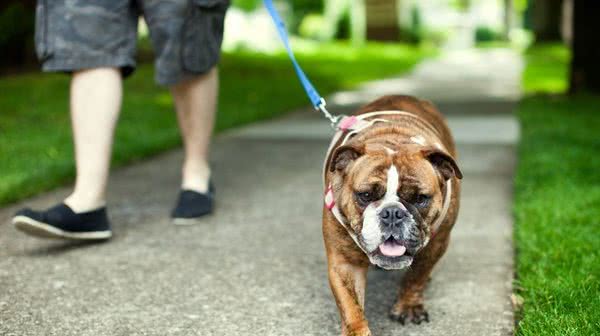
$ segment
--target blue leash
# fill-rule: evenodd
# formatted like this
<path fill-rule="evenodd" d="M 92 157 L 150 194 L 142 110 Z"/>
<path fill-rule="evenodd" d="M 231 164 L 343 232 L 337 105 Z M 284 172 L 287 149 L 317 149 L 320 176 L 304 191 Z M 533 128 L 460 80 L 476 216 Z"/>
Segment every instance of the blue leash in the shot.
<path fill-rule="evenodd" d="M 336 128 L 337 123 L 342 116 L 334 116 L 326 110 L 326 102 L 322 96 L 317 91 L 303 71 L 296 59 L 290 45 L 286 28 L 284 23 L 274 6 L 272 0 L 264 0 L 264 4 L 268 11 L 273 21 L 290 59 L 293 65 L 297 75 L 307 95 L 315 109 L 321 111 L 326 118 L 330 120 L 332 127 Z"/>

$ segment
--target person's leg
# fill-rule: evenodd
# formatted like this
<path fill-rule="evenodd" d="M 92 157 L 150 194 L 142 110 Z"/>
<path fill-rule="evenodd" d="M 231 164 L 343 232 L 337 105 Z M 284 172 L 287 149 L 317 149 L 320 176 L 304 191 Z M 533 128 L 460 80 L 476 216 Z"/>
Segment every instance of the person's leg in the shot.
<path fill-rule="evenodd" d="M 122 96 L 122 80 L 120 68 L 96 68 L 74 72 L 71 79 L 70 100 L 70 107 L 74 142 L 77 173 L 74 191 L 63 202 L 76 213 L 85 212 L 105 206 L 105 193 L 110 165 L 114 130 L 120 112 Z"/>
<path fill-rule="evenodd" d="M 105 192 L 109 169 L 113 134 L 120 108 L 122 92 L 122 82 L 120 68 L 104 67 L 74 71 L 71 80 L 70 100 L 77 173 L 74 191 L 64 202 L 42 211 L 25 208 L 18 211 L 12 221 L 16 228 L 30 235 L 47 238 L 61 238 L 83 240 L 100 240 L 109 239 L 112 235 L 105 205 Z"/>
<path fill-rule="evenodd" d="M 218 79 L 217 66 L 223 34 L 224 19 L 229 0 L 201 1 L 173 0 L 168 2 L 153 0 L 140 0 L 144 20 L 147 22 L 156 57 L 155 67 L 157 83 L 170 88 L 174 101 L 183 140 L 185 156 L 182 172 L 181 190 L 171 214 L 175 224 L 190 224 L 200 217 L 210 214 L 214 208 L 214 189 L 211 183 L 211 173 L 208 163 L 209 147 L 214 119 L 218 89 Z"/>
<path fill-rule="evenodd" d="M 72 239 L 106 239 L 112 237 L 112 232 L 105 205 L 105 192 L 110 162 L 113 133 L 120 109 L 122 92 L 122 78 L 132 73 L 135 68 L 135 44 L 137 37 L 138 10 L 133 1 L 113 0 L 92 1 L 92 5 L 80 1 L 55 0 L 37 2 L 35 36 L 36 50 L 44 71 L 72 73 L 71 83 L 70 102 L 77 172 L 74 192 L 63 201 L 46 209 L 37 210 L 25 207 L 16 213 L 12 221 L 16 228 L 33 236 Z"/>
<path fill-rule="evenodd" d="M 216 66 L 206 73 L 171 86 L 171 92 L 173 96 L 184 147 L 185 156 L 182 171 L 182 189 L 204 193 L 208 192 L 208 183 L 210 176 L 210 169 L 208 163 L 209 147 L 214 121 L 218 91 L 218 71 Z"/>

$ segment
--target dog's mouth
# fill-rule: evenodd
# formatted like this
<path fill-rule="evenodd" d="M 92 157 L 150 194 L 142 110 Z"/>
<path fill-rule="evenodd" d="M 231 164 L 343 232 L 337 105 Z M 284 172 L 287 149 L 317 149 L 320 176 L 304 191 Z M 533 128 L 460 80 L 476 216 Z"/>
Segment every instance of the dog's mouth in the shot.
<path fill-rule="evenodd" d="M 412 264 L 414 253 L 411 249 L 407 249 L 406 244 L 392 237 L 390 237 L 380 244 L 377 249 L 372 252 L 367 254 L 372 264 L 387 270 L 400 269 L 404 269 Z"/>
<path fill-rule="evenodd" d="M 392 237 L 390 237 L 379 245 L 378 249 L 380 253 L 384 256 L 389 257 L 399 257 L 405 255 L 408 249 L 401 242 L 397 240 Z"/>

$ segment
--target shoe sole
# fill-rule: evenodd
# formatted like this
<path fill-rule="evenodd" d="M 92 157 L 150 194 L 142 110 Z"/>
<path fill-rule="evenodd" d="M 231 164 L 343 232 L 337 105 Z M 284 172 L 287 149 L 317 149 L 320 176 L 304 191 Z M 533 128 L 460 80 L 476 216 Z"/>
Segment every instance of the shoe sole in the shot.
<path fill-rule="evenodd" d="M 15 216 L 12 221 L 15 228 L 29 235 L 42 238 L 66 239 L 73 240 L 105 240 L 112 237 L 112 231 L 75 232 L 71 232 L 65 231 L 42 222 L 40 222 L 25 216 Z"/>
<path fill-rule="evenodd" d="M 172 217 L 171 220 L 172 224 L 179 226 L 189 226 L 194 225 L 200 223 L 204 219 L 212 214 L 212 211 L 201 215 L 197 217 L 189 218 L 176 218 Z"/>
<path fill-rule="evenodd" d="M 171 220 L 172 224 L 179 226 L 189 226 L 197 224 L 201 221 L 201 218 L 172 218 Z"/>

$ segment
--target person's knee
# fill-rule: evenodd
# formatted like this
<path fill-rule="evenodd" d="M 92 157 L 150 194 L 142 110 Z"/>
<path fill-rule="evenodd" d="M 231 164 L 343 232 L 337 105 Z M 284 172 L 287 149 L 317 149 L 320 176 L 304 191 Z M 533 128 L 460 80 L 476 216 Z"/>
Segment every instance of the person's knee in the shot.
<path fill-rule="evenodd" d="M 72 76 L 76 76 L 92 74 L 104 74 L 116 76 L 122 77 L 121 76 L 120 68 L 116 67 L 97 67 L 95 68 L 88 68 L 84 69 L 76 70 L 72 72 Z"/>
<path fill-rule="evenodd" d="M 201 86 L 210 85 L 211 82 L 216 83 L 218 78 L 218 66 L 216 65 L 204 73 L 200 73 L 195 75 L 189 76 L 170 86 L 171 90 L 178 91 L 185 90 L 197 86 Z"/>

